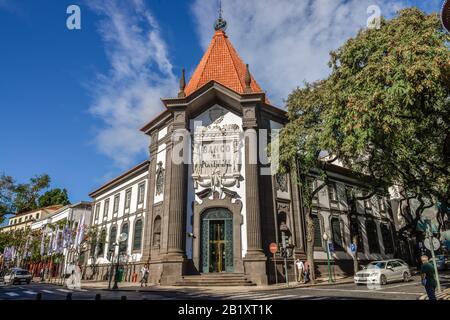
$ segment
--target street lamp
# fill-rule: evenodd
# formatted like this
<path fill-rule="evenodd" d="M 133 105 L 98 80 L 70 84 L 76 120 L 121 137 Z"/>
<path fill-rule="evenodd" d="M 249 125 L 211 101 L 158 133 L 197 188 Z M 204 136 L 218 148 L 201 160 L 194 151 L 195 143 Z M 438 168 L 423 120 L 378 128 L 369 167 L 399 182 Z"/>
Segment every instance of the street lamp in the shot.
<path fill-rule="evenodd" d="M 114 285 L 112 289 L 115 290 L 119 289 L 118 288 L 118 275 L 119 261 L 121 252 L 121 248 L 120 244 L 128 239 L 128 234 L 126 233 L 121 233 L 119 237 L 119 242 L 117 245 L 119 246 L 118 249 L 117 261 L 115 271 L 115 276 Z"/>
<path fill-rule="evenodd" d="M 329 242 L 328 244 L 329 237 L 327 233 L 325 232 L 323 235 L 323 240 L 325 241 L 326 245 L 327 254 L 328 272 L 328 281 L 329 283 L 333 283 L 334 281 L 332 277 L 331 265 L 330 260 L 330 253 Z"/>

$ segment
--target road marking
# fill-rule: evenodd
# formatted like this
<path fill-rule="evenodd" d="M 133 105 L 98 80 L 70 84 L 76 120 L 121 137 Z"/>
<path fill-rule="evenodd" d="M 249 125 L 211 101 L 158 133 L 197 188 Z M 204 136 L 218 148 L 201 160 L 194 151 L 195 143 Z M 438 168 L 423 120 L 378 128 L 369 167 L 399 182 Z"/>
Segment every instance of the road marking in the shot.
<path fill-rule="evenodd" d="M 406 283 L 393 286 L 389 286 L 385 288 L 381 288 L 381 290 L 394 288 L 398 287 L 409 286 L 413 285 L 417 286 L 421 285 L 418 283 L 414 283 L 414 282 L 412 283 Z"/>
<path fill-rule="evenodd" d="M 292 295 L 281 295 L 276 298 L 278 299 L 286 299 L 299 298 L 308 297 L 310 296 L 306 296 Z"/>
<path fill-rule="evenodd" d="M 40 290 L 43 292 L 51 294 L 54 294 L 56 292 L 49 290 Z"/>
<path fill-rule="evenodd" d="M 400 292 L 387 291 L 379 290 L 361 290 L 341 289 L 331 289 L 311 288 L 305 288 L 305 290 L 327 291 L 330 292 L 334 291 L 341 292 L 357 292 L 372 293 L 391 294 L 399 294 L 419 295 L 419 296 L 423 294 L 424 293 L 420 293 Z"/>
<path fill-rule="evenodd" d="M 33 291 L 28 290 L 23 292 L 30 295 L 34 295 L 38 293 Z"/>
<path fill-rule="evenodd" d="M 14 292 L 6 292 L 5 294 L 9 296 L 17 296 L 20 295 Z"/>
<path fill-rule="evenodd" d="M 270 300 L 272 298 L 280 297 L 280 295 L 278 294 L 266 294 L 262 296 L 257 296 L 257 297 L 252 299 L 251 297 L 251 300 Z"/>
<path fill-rule="evenodd" d="M 73 291 L 65 289 L 56 289 L 57 291 L 66 292 L 64 293 L 69 293 L 73 292 Z"/>

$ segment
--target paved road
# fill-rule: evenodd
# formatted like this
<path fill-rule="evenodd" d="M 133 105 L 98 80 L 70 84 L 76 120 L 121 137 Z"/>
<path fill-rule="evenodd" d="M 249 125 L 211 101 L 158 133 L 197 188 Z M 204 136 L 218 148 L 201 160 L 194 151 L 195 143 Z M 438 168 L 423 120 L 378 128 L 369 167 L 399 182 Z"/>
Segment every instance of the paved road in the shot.
<path fill-rule="evenodd" d="M 370 289 L 365 286 L 357 286 L 353 284 L 347 284 L 276 290 L 235 292 L 206 289 L 194 289 L 146 291 L 141 292 L 135 291 L 126 291 L 88 290 L 69 290 L 56 285 L 35 283 L 28 285 L 21 285 L 0 287 L 0 300 L 34 300 L 37 294 L 41 292 L 43 300 L 65 300 L 68 293 L 72 293 L 72 300 L 94 300 L 96 293 L 101 293 L 102 299 L 117 300 L 124 296 L 129 300 L 217 300 L 290 300 L 334 300 L 375 299 L 414 300 L 424 293 L 418 277 L 414 277 L 409 283 L 394 283 L 383 286 L 379 290 Z M 442 288 L 450 287 L 450 274 L 441 276 Z"/>

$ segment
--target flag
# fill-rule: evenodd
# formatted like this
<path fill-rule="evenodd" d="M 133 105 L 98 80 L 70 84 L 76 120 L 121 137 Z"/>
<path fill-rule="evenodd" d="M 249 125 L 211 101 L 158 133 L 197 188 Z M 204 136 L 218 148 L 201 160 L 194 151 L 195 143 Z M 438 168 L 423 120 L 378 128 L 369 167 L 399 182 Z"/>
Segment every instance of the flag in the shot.
<path fill-rule="evenodd" d="M 52 252 L 56 252 L 57 250 L 58 245 L 59 231 L 59 225 L 58 227 L 54 232 L 53 240 L 52 245 Z"/>
<path fill-rule="evenodd" d="M 42 234 L 40 248 L 40 255 L 43 256 L 45 251 L 45 235 L 44 228 L 42 228 Z"/>
<path fill-rule="evenodd" d="M 83 240 L 85 228 L 84 224 L 85 220 L 85 216 L 83 213 L 83 215 L 80 222 L 78 227 L 77 238 L 76 245 L 79 246 Z"/>
<path fill-rule="evenodd" d="M 53 237 L 53 233 L 51 233 L 49 239 L 47 250 L 47 254 L 51 254 L 52 250 L 52 243 Z"/>
<path fill-rule="evenodd" d="M 25 259 L 28 255 L 28 249 L 30 241 L 30 239 L 31 235 L 28 235 L 26 241 L 23 254 L 23 259 Z"/>

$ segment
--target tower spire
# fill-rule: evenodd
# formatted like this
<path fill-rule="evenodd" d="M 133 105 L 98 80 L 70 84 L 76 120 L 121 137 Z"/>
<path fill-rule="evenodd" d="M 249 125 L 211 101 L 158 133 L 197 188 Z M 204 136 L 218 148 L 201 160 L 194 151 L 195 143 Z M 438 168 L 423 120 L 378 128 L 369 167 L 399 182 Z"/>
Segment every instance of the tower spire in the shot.
<path fill-rule="evenodd" d="M 183 67 L 182 72 L 182 74 L 180 80 L 180 90 L 177 97 L 182 98 L 186 97 L 185 90 L 186 85 L 185 76 L 185 70 Z"/>
<path fill-rule="evenodd" d="M 217 31 L 222 30 L 220 31 L 225 31 L 227 27 L 227 23 L 226 20 L 224 20 L 222 16 L 223 12 L 222 7 L 222 0 L 219 0 L 218 19 L 215 21 L 214 28 Z"/>

